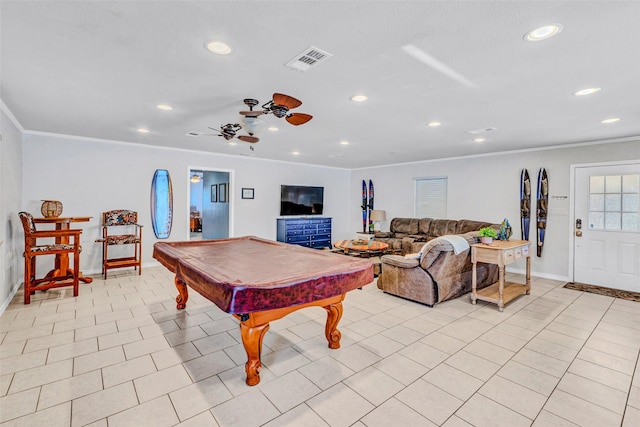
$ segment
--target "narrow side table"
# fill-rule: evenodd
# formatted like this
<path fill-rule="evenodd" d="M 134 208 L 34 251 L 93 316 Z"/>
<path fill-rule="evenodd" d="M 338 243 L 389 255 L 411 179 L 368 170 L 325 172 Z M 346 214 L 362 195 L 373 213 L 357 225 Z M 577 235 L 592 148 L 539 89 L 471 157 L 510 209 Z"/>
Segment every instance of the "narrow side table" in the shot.
<path fill-rule="evenodd" d="M 513 240 L 511 241 L 494 241 L 491 245 L 481 244 L 475 244 L 471 245 L 471 258 L 473 266 L 472 273 L 472 287 L 471 300 L 472 304 L 476 304 L 477 299 L 497 304 L 500 312 L 504 310 L 504 305 L 518 296 L 524 293 L 530 295 L 530 242 L 522 240 Z M 490 263 L 498 265 L 499 271 L 499 281 L 483 289 L 477 290 L 477 274 L 476 270 L 477 262 L 481 262 Z M 526 284 L 510 282 L 505 282 L 505 266 L 522 258 L 526 258 Z"/>

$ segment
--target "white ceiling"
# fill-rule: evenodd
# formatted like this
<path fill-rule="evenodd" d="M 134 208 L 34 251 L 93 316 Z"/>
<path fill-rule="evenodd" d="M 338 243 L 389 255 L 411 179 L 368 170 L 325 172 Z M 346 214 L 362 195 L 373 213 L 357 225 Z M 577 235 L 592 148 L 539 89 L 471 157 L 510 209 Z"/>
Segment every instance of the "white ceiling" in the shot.
<path fill-rule="evenodd" d="M 634 1 L 138 1 L 0 1 L 1 36 L 1 98 L 27 131 L 45 132 L 349 168 L 524 149 L 640 135 L 640 2 Z M 232 147 L 218 136 L 189 137 L 184 134 L 239 121 L 244 97 L 267 102 L 275 91 L 298 98 L 304 103 L 294 111 L 313 114 L 313 120 L 297 128 L 271 115 L 263 116 L 269 125 L 278 125 L 279 132 L 263 131 L 253 153 L 244 142 Z M 310 45 L 332 53 L 334 57 L 303 73 L 283 66 Z M 563 31 L 555 37 L 536 43 L 523 41 L 526 31 L 551 23 L 563 24 Z M 234 48 L 230 56 L 217 56 L 204 49 L 206 41 L 223 40 Z M 434 67 L 419 61 L 402 50 L 408 44 L 416 47 L 446 67 Z M 488 127 L 498 128 L 485 134 L 486 141 L 478 144 L 467 131 Z M 595 86 L 603 88 L 596 95 L 575 97 L 574 91 Z M 354 104 L 349 97 L 362 93 L 370 97 L 367 103 Z M 606 125 L 599 123 L 609 117 L 620 117 L 619 123 Z M 161 102 L 175 108 L 168 113 L 154 107 Z M 443 123 L 432 129 L 425 124 L 433 119 Z M 151 129 L 145 136 L 136 132 L 138 126 Z M 343 138 L 351 142 L 347 147 L 339 144 Z"/>

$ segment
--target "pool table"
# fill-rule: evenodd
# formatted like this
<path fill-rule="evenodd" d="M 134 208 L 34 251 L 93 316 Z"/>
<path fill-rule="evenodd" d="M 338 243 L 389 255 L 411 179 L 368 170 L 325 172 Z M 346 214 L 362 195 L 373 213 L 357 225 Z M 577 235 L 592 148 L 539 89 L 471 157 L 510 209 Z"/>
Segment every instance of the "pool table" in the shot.
<path fill-rule="evenodd" d="M 178 309 L 184 309 L 188 299 L 188 286 L 214 303 L 222 310 L 235 316 L 240 322 L 240 333 L 248 360 L 245 366 L 247 384 L 251 386 L 259 383 L 260 377 L 262 341 L 271 321 L 279 319 L 296 310 L 312 306 L 321 306 L 328 312 L 325 333 L 330 348 L 335 349 L 340 347 L 341 332 L 336 328 L 343 312 L 342 302 L 347 292 L 373 282 L 373 265 L 369 260 L 347 257 L 336 253 L 268 240 L 252 236 L 200 241 L 155 242 L 153 257 L 176 275 L 174 281 L 179 293 L 176 299 Z"/>

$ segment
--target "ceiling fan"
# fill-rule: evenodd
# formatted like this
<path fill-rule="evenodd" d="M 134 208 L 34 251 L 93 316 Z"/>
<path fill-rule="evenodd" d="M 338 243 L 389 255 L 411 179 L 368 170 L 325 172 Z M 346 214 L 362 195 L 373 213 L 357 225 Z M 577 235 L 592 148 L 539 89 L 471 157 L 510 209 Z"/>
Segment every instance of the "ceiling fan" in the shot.
<path fill-rule="evenodd" d="M 214 131 L 219 133 L 217 135 L 222 137 L 228 141 L 236 138 L 242 141 L 250 143 L 257 143 L 260 139 L 251 135 L 237 135 L 238 131 L 243 127 L 239 124 L 235 124 L 227 123 L 229 124 L 221 125 L 220 130 L 210 127 L 208 128 Z M 250 148 L 253 149 L 253 147 Z"/>
<path fill-rule="evenodd" d="M 252 109 L 259 104 L 259 100 L 248 98 L 242 101 L 249 107 L 249 111 L 240 111 L 240 114 L 246 117 L 250 117 L 255 118 L 263 114 L 272 114 L 279 118 L 284 118 L 291 124 L 297 126 L 306 123 L 314 117 L 304 113 L 289 113 L 289 111 L 300 106 L 303 103 L 297 99 L 290 96 L 274 92 L 272 100 L 269 101 L 262 105 L 262 111 Z"/>

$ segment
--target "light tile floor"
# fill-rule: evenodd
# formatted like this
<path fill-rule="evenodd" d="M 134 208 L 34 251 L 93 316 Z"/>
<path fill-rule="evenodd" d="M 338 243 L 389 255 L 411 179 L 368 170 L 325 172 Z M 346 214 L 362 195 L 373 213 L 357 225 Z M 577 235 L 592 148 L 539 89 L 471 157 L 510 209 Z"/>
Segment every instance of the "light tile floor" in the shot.
<path fill-rule="evenodd" d="M 264 340 L 261 383 L 253 388 L 244 384 L 245 357 L 236 321 L 192 290 L 186 311 L 176 311 L 173 277 L 165 268 L 147 268 L 141 277 L 131 270 L 114 271 L 108 281 L 96 276 L 92 285 L 82 285 L 78 298 L 74 298 L 69 287 L 38 294 L 24 307 L 20 291 L 0 319 L 0 421 L 3 426 L 243 426 L 472 426 L 640 426 L 640 303 L 566 290 L 556 281 L 533 279 L 532 295 L 514 299 L 501 314 L 493 304 L 470 304 L 468 295 L 431 308 L 382 293 L 374 283 L 347 295 L 339 328 L 343 333 L 341 349 L 329 350 L 324 335 L 325 310 L 316 307 L 301 310 L 273 323 Z"/>

